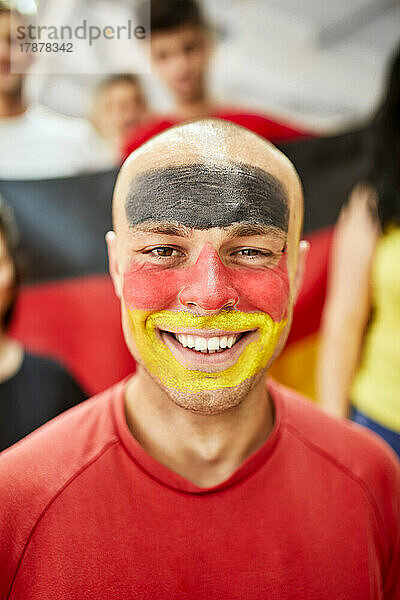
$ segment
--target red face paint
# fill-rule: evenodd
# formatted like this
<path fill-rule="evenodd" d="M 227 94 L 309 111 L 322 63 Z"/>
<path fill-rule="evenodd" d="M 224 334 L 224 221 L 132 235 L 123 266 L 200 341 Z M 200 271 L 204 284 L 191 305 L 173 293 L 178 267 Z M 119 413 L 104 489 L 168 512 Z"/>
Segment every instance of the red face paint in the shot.
<path fill-rule="evenodd" d="M 169 310 L 181 310 L 192 306 L 211 311 L 221 310 L 228 304 L 243 312 L 263 312 L 268 314 L 277 322 L 286 317 L 289 295 L 289 283 L 286 256 L 283 255 L 278 265 L 272 268 L 260 268 L 241 266 L 235 268 L 224 266 L 216 250 L 210 244 L 206 244 L 200 254 L 196 264 L 190 267 L 167 268 L 163 265 L 138 265 L 134 259 L 124 275 L 124 298 L 129 308 L 154 311 Z"/>

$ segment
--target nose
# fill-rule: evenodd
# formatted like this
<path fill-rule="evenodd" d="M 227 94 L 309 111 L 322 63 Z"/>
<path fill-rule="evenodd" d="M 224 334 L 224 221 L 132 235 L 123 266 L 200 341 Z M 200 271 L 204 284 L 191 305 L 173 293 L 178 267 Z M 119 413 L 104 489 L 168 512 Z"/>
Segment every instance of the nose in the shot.
<path fill-rule="evenodd" d="M 204 247 L 194 267 L 187 273 L 188 277 L 185 286 L 179 294 L 179 299 L 181 304 L 188 308 L 195 308 L 207 311 L 218 312 L 223 309 L 232 308 L 238 303 L 239 299 L 238 295 L 231 282 L 228 270 L 223 264 L 216 250 L 211 245 Z"/>

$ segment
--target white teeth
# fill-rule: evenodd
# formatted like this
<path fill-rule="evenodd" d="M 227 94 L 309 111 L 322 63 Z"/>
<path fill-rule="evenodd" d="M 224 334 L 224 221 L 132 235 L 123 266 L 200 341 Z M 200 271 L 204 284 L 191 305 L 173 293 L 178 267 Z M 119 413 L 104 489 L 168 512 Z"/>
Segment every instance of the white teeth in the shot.
<path fill-rule="evenodd" d="M 208 338 L 177 333 L 176 338 L 181 344 L 182 346 L 190 348 L 203 353 L 213 353 L 227 348 L 231 348 L 240 336 L 240 334 L 236 334 L 228 336 L 224 336 Z"/>
<path fill-rule="evenodd" d="M 195 337 L 195 350 L 200 351 L 206 351 L 207 349 L 207 340 L 204 338 L 199 337 Z"/>
<path fill-rule="evenodd" d="M 225 348 L 227 347 L 227 343 L 228 337 L 226 336 L 221 336 L 223 337 L 219 338 L 219 344 L 220 348 Z"/>
<path fill-rule="evenodd" d="M 230 348 L 231 348 L 234 343 L 237 336 L 228 336 L 227 341 L 227 347 Z"/>
<path fill-rule="evenodd" d="M 187 347 L 187 336 L 183 334 L 182 334 L 178 337 L 180 338 L 179 340 L 181 344 L 185 347 Z"/>
<path fill-rule="evenodd" d="M 208 339 L 207 346 L 209 352 L 213 352 L 217 350 L 219 350 L 220 346 L 219 339 L 218 337 L 215 337 Z"/>

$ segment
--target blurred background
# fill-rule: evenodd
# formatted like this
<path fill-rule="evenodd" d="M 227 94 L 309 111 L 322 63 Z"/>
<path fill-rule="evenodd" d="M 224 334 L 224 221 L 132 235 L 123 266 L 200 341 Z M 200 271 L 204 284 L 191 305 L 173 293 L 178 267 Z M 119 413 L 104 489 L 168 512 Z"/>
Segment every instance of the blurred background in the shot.
<path fill-rule="evenodd" d="M 286 119 L 320 132 L 331 132 L 361 121 L 369 116 L 380 98 L 386 62 L 398 41 L 400 29 L 400 3 L 396 0 L 337 0 L 333 2 L 321 2 L 317 0 L 232 0 L 200 0 L 206 15 L 214 30 L 215 40 L 215 55 L 212 62 L 210 77 L 213 92 L 220 100 L 236 103 Z M 77 116 L 86 114 L 92 90 L 100 77 L 92 76 L 59 77 L 55 75 L 31 77 L 29 84 L 31 96 L 60 112 Z M 70 0 L 63 5 L 76 20 L 84 5 L 95 5 L 96 14 L 111 10 L 128 15 L 135 3 L 116 0 Z M 153 106 L 158 110 L 169 110 L 171 102 L 164 88 L 150 75 L 145 75 L 143 80 Z M 33 0 L 18 0 L 19 8 L 32 9 Z M 41 5 L 54 4 L 56 0 L 36 0 Z"/>

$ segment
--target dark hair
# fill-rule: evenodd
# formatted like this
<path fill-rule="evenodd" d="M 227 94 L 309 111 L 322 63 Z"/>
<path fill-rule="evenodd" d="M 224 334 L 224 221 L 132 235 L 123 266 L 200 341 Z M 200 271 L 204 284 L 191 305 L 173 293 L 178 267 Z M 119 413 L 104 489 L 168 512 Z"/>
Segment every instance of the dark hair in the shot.
<path fill-rule="evenodd" d="M 186 26 L 193 26 L 205 29 L 206 25 L 201 8 L 196 0 L 151 0 L 150 9 L 151 10 L 150 23 L 151 32 L 162 31 L 167 31 Z M 140 9 L 140 3 L 137 11 L 138 23 L 144 22 L 144 15 Z"/>
<path fill-rule="evenodd" d="M 141 82 L 138 76 L 134 74 L 130 73 L 119 73 L 110 75 L 102 80 L 98 86 L 96 91 L 99 92 L 105 90 L 115 84 L 121 83 L 125 83 L 141 87 Z"/>
<path fill-rule="evenodd" d="M 24 15 L 18 10 L 14 7 L 11 1 L 4 0 L 0 0 L 0 14 L 2 13 L 6 13 L 10 15 L 16 15 L 22 19 L 24 19 Z"/>
<path fill-rule="evenodd" d="M 0 234 L 4 239 L 7 252 L 12 262 L 14 270 L 14 280 L 12 297 L 5 313 L 2 318 L 2 328 L 7 329 L 10 324 L 14 311 L 17 297 L 22 278 L 23 271 L 19 235 L 15 219 L 12 209 L 6 203 L 0 195 Z"/>
<path fill-rule="evenodd" d="M 0 13 L 11 13 L 12 11 L 11 7 L 9 3 L 3 0 L 0 0 Z"/>
<path fill-rule="evenodd" d="M 383 229 L 391 223 L 400 224 L 400 45 L 396 51 L 390 64 L 385 96 L 373 120 L 372 127 L 372 147 L 370 172 L 367 178 L 368 183 L 376 189 L 378 197 L 378 215 Z"/>

